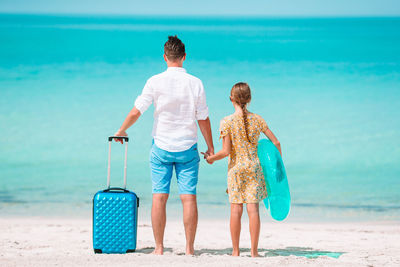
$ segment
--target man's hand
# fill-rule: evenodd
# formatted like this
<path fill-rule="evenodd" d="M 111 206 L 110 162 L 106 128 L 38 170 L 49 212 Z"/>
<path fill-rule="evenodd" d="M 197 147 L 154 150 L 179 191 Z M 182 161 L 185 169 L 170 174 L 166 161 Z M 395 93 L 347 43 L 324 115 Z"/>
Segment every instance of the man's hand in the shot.
<path fill-rule="evenodd" d="M 204 153 L 210 156 L 214 155 L 215 153 L 214 152 L 214 148 L 208 148 L 208 150 Z"/>
<path fill-rule="evenodd" d="M 128 136 L 126 132 L 124 131 L 119 130 L 113 135 L 116 136 Z M 119 143 L 123 144 L 123 139 L 113 139 L 117 142 L 121 142 Z"/>

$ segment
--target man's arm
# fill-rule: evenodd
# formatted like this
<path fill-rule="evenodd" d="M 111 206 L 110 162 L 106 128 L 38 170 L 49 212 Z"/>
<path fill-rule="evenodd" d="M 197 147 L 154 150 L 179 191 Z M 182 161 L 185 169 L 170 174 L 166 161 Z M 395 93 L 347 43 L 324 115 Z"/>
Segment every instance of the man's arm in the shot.
<path fill-rule="evenodd" d="M 126 130 L 134 124 L 138 119 L 141 115 L 140 111 L 135 107 L 134 106 L 127 116 L 125 120 L 120 128 L 114 135 L 117 136 L 127 136 Z M 116 139 L 117 142 L 123 143 L 123 139 Z"/>
<path fill-rule="evenodd" d="M 209 117 L 208 117 L 204 120 L 198 120 L 199 127 L 207 145 L 208 149 L 206 152 L 206 154 L 210 155 L 214 155 L 214 149 L 212 136 L 210 120 L 209 121 Z"/>
<path fill-rule="evenodd" d="M 152 103 L 153 101 L 153 92 L 151 84 L 151 79 L 149 79 L 146 83 L 144 87 L 140 96 L 138 96 L 132 109 L 129 113 L 119 130 L 115 133 L 115 136 L 127 136 L 126 130 L 134 124 L 138 119 L 148 108 Z M 118 142 L 123 143 L 123 139 L 114 139 Z"/>

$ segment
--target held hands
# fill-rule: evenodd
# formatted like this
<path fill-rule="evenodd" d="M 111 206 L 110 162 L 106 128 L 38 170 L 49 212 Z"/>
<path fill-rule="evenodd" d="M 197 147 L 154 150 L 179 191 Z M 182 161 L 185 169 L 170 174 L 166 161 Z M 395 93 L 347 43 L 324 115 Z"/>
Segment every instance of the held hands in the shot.
<path fill-rule="evenodd" d="M 215 160 L 213 160 L 214 151 L 213 149 L 209 149 L 205 152 L 202 152 L 200 153 L 204 155 L 204 159 L 208 162 L 206 163 L 213 164 Z"/>
<path fill-rule="evenodd" d="M 116 136 L 128 136 L 126 132 L 124 131 L 119 130 L 113 135 Z M 123 139 L 113 139 L 117 142 L 121 142 L 119 143 L 123 144 Z"/>

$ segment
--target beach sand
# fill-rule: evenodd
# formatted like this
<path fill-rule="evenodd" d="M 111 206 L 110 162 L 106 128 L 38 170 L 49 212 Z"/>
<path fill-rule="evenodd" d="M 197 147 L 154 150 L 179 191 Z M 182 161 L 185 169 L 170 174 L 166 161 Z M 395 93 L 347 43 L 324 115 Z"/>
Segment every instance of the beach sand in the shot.
<path fill-rule="evenodd" d="M 305 266 L 400 266 L 400 224 L 395 222 L 379 223 L 364 222 L 360 223 L 287 223 L 263 222 L 260 237 L 259 251 L 262 258 L 250 258 L 249 253 L 250 244 L 247 221 L 242 224 L 241 246 L 242 250 L 240 257 L 230 257 L 231 248 L 228 220 L 203 220 L 199 222 L 195 246 L 196 250 L 196 256 L 184 256 L 184 232 L 182 222 L 168 220 L 165 236 L 166 251 L 164 256 L 149 255 L 154 245 L 151 226 L 149 222 L 145 223 L 140 222 L 138 230 L 138 247 L 135 253 L 119 255 L 94 254 L 92 248 L 92 236 L 91 221 L 82 219 L 48 218 L 4 218 L 0 219 L 0 266 L 175 266 L 248 266 L 252 265 L 265 266 Z"/>

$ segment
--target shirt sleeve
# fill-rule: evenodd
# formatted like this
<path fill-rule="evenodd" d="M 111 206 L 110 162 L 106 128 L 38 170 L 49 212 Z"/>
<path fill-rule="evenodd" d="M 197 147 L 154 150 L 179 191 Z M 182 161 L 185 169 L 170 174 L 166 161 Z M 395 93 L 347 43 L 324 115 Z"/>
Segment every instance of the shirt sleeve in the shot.
<path fill-rule="evenodd" d="M 196 107 L 196 119 L 199 120 L 206 120 L 209 115 L 208 107 L 206 103 L 206 97 L 204 88 L 202 83 L 200 80 L 200 91 Z"/>
<path fill-rule="evenodd" d="M 220 126 L 220 139 L 229 134 L 230 132 L 230 128 L 228 123 L 223 119 L 222 121 L 221 119 Z"/>
<path fill-rule="evenodd" d="M 265 120 L 261 117 L 259 117 L 261 129 L 262 133 L 263 132 L 267 131 L 269 128 Z"/>
<path fill-rule="evenodd" d="M 150 83 L 150 80 L 148 80 L 145 85 L 142 91 L 141 95 L 138 96 L 135 101 L 134 105 L 140 112 L 142 114 L 146 111 L 153 102 L 154 96 L 153 94 L 153 90 Z"/>

